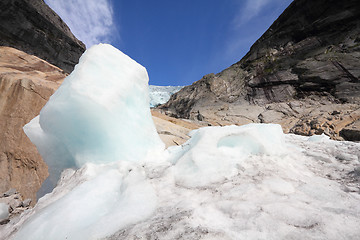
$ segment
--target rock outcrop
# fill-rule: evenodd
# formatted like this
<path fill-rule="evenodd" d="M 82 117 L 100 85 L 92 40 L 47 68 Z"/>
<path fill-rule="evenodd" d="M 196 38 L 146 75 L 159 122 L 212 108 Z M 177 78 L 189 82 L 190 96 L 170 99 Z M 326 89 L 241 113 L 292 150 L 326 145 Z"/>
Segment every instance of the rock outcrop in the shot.
<path fill-rule="evenodd" d="M 4 192 L 12 188 L 17 189 L 24 199 L 29 198 L 33 200 L 32 203 L 36 203 L 36 194 L 42 183 L 48 177 L 47 167 L 41 158 L 36 148 L 30 141 L 21 128 L 38 114 L 49 98 L 62 82 L 66 74 L 60 69 L 40 59 L 10 47 L 0 47 L 0 130 L 1 134 L 0 141 L 0 192 Z"/>
<path fill-rule="evenodd" d="M 158 133 L 161 139 L 165 144 L 166 147 L 177 145 L 181 145 L 190 139 L 188 133 L 193 130 L 205 126 L 200 124 L 202 123 L 184 119 L 177 119 L 166 115 L 155 109 L 151 110 L 152 117 Z"/>
<path fill-rule="evenodd" d="M 341 130 L 359 119 L 358 112 L 360 99 L 360 4 L 355 0 L 341 2 L 333 0 L 326 1 L 322 0 L 317 1 L 295 0 L 252 47 L 248 53 L 238 62 L 218 74 L 209 74 L 193 84 L 184 88 L 172 96 L 168 102 L 160 107 L 168 114 L 175 117 L 206 121 L 210 124 L 242 124 L 250 122 L 273 122 L 282 124 L 286 132 L 292 132 L 305 135 L 310 135 L 324 132 L 336 139 L 353 139 L 347 137 L 346 131 L 340 134 Z M 340 112 L 336 116 L 332 115 L 333 111 Z"/>
<path fill-rule="evenodd" d="M 79 58 L 85 50 L 85 45 L 74 36 L 68 27 L 54 11 L 42 0 L 2 0 L 0 3 L 0 46 L 8 46 L 16 48 L 29 54 L 37 56 L 52 64 L 57 66 L 68 73 L 72 71 L 74 67 L 78 62 Z"/>

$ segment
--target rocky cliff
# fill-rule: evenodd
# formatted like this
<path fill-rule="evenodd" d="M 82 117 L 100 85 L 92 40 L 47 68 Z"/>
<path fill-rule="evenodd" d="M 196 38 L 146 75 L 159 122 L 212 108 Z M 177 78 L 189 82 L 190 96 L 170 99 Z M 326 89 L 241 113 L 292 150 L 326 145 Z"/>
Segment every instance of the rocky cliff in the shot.
<path fill-rule="evenodd" d="M 66 76 L 62 70 L 40 59 L 10 47 L 0 47 L 0 133 L 0 194 L 12 188 L 20 192 L 23 198 L 30 198 L 36 201 L 36 193 L 48 175 L 47 167 L 41 158 L 36 148 L 30 141 L 21 128 L 38 114 L 49 98 L 58 87 Z"/>
<path fill-rule="evenodd" d="M 218 74 L 209 74 L 193 84 L 184 88 L 178 93 L 173 95 L 168 102 L 160 107 L 169 114 L 177 117 L 184 118 L 196 119 L 218 125 L 235 123 L 240 124 L 251 122 L 273 122 L 282 124 L 285 132 L 293 132 L 306 135 L 319 134 L 323 132 L 337 139 L 345 138 L 351 140 L 359 138 L 353 136 L 357 126 L 356 122 L 359 118 L 360 85 L 360 4 L 355 0 L 342 1 L 328 0 L 310 1 L 306 0 L 295 0 L 251 48 L 249 52 L 238 62 Z M 351 139 L 346 136 L 346 131 L 340 132 L 350 124 L 354 125 Z"/>
<path fill-rule="evenodd" d="M 0 3 L 0 46 L 8 46 L 16 48 L 30 54 L 35 55 L 43 59 L 69 73 L 78 62 L 80 56 L 85 50 L 85 46 L 82 42 L 75 38 L 68 27 L 54 11 L 42 0 L 2 0 Z"/>

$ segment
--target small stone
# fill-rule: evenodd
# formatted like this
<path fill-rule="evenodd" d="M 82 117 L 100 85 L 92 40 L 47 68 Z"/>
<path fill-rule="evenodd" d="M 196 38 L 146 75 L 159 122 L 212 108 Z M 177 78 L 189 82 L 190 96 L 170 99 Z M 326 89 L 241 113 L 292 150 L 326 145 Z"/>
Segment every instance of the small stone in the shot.
<path fill-rule="evenodd" d="M 9 222 L 11 221 L 8 219 L 3 219 L 5 220 L 0 221 L 0 225 L 4 225 L 8 223 Z"/>
<path fill-rule="evenodd" d="M 324 129 L 318 128 L 320 129 L 316 129 L 315 132 L 316 135 L 322 135 L 320 134 L 324 133 Z"/>
<path fill-rule="evenodd" d="M 27 199 L 23 201 L 21 205 L 21 206 L 27 208 L 25 207 L 29 207 L 32 201 L 31 199 Z"/>
<path fill-rule="evenodd" d="M 204 119 L 204 117 L 200 112 L 199 110 L 197 113 L 196 119 L 197 118 L 198 121 L 203 121 Z"/>
<path fill-rule="evenodd" d="M 4 193 L 3 192 L 3 197 L 8 197 L 17 193 L 16 189 L 15 188 L 11 188 L 13 189 L 10 189 Z"/>

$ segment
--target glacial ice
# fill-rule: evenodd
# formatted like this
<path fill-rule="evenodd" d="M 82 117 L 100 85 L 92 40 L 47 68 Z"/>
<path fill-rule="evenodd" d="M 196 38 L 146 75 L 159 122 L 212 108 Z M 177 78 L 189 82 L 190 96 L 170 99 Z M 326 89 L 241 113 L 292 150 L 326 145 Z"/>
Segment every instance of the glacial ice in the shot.
<path fill-rule="evenodd" d="M 178 92 L 184 86 L 161 86 L 149 85 L 150 106 L 151 107 L 155 107 L 160 104 L 166 103 L 174 93 Z"/>
<path fill-rule="evenodd" d="M 286 152 L 284 144 L 284 136 L 280 125 L 272 124 L 249 124 L 241 127 L 236 126 L 216 127 L 207 127 L 195 130 L 190 133 L 191 138 L 181 151 L 174 154 L 171 161 L 176 163 L 174 172 L 176 181 L 178 184 L 190 187 L 205 186 L 233 176 L 238 173 L 238 164 L 245 159 L 252 155 L 270 154 L 271 155 L 280 155 Z"/>
<path fill-rule="evenodd" d="M 36 146 L 48 165 L 53 184 L 55 184 L 62 170 L 71 167 L 82 167 L 86 162 L 99 163 L 106 163 L 120 160 L 127 161 L 140 161 L 151 151 L 162 151 L 164 146 L 156 132 L 149 108 L 148 77 L 146 69 L 126 55 L 110 45 L 101 44 L 92 47 L 83 54 L 74 70 L 64 81 L 58 90 L 53 94 L 48 102 L 41 111 L 39 116 L 24 127 L 24 131 Z"/>
<path fill-rule="evenodd" d="M 51 239 L 100 239 L 124 227 L 147 218 L 155 210 L 156 204 L 156 195 L 150 183 L 146 180 L 143 172 L 140 167 L 131 163 L 124 161 L 106 165 L 87 164 L 79 171 L 61 179 L 59 184 L 61 191 L 58 189 L 41 199 L 35 209 L 34 215 L 20 230 L 14 239 L 44 240 Z M 69 184 L 67 181 L 73 181 Z"/>
<path fill-rule="evenodd" d="M 76 74 L 67 79 L 65 87 L 51 99 L 38 118 L 26 127 L 27 132 L 45 158 L 54 151 L 50 163 L 69 156 L 71 165 L 77 165 L 79 169 L 67 169 L 63 171 L 59 182 L 52 192 L 41 198 L 33 209 L 25 212 L 17 219 L 0 229 L 0 236 L 11 239 L 213 239 L 360 239 L 360 199 L 357 173 L 359 168 L 360 143 L 339 142 L 324 139 L 313 141 L 308 137 L 283 134 L 280 126 L 273 124 L 251 124 L 242 126 L 208 127 L 192 131 L 190 140 L 180 146 L 176 146 L 163 150 L 152 124 L 146 95 L 126 98 L 110 98 L 94 89 L 106 88 L 111 93 L 111 83 L 117 85 L 118 81 L 106 82 L 99 87 L 94 79 L 86 90 L 76 88 L 76 78 L 83 79 L 91 70 L 91 75 L 103 76 L 128 75 L 117 71 L 128 71 L 114 65 L 104 54 L 117 61 L 117 57 L 122 58 L 124 67 L 143 72 L 136 64 L 130 64 L 118 51 L 107 45 L 100 45 L 87 51 L 75 70 Z M 121 94 L 145 93 L 143 82 L 132 77 L 120 78 L 128 88 Z M 87 57 L 92 62 L 90 70 L 83 69 L 82 65 Z M 134 141 L 138 136 L 128 135 L 131 131 L 146 139 Z M 47 121 L 57 121 L 64 131 Z M 115 124 L 124 125 L 127 129 L 121 128 Z M 129 142 L 120 141 L 131 137 Z M 131 83 L 139 87 L 130 87 Z M 111 69 L 118 69 L 114 74 Z M 114 136 L 115 132 L 122 136 Z"/>

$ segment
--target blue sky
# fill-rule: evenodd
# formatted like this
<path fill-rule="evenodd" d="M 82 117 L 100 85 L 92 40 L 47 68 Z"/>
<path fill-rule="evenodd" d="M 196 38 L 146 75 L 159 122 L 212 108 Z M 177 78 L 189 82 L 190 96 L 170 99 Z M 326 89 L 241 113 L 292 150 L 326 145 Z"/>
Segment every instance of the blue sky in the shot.
<path fill-rule="evenodd" d="M 116 47 L 145 67 L 149 74 L 149 83 L 153 85 L 188 85 L 200 79 L 205 74 L 219 72 L 240 60 L 249 50 L 252 45 L 293 0 L 183 0 L 179 1 L 169 0 L 65 0 L 45 0 L 60 16 L 68 25 L 74 34 L 89 47 L 100 42 L 109 43 Z"/>

